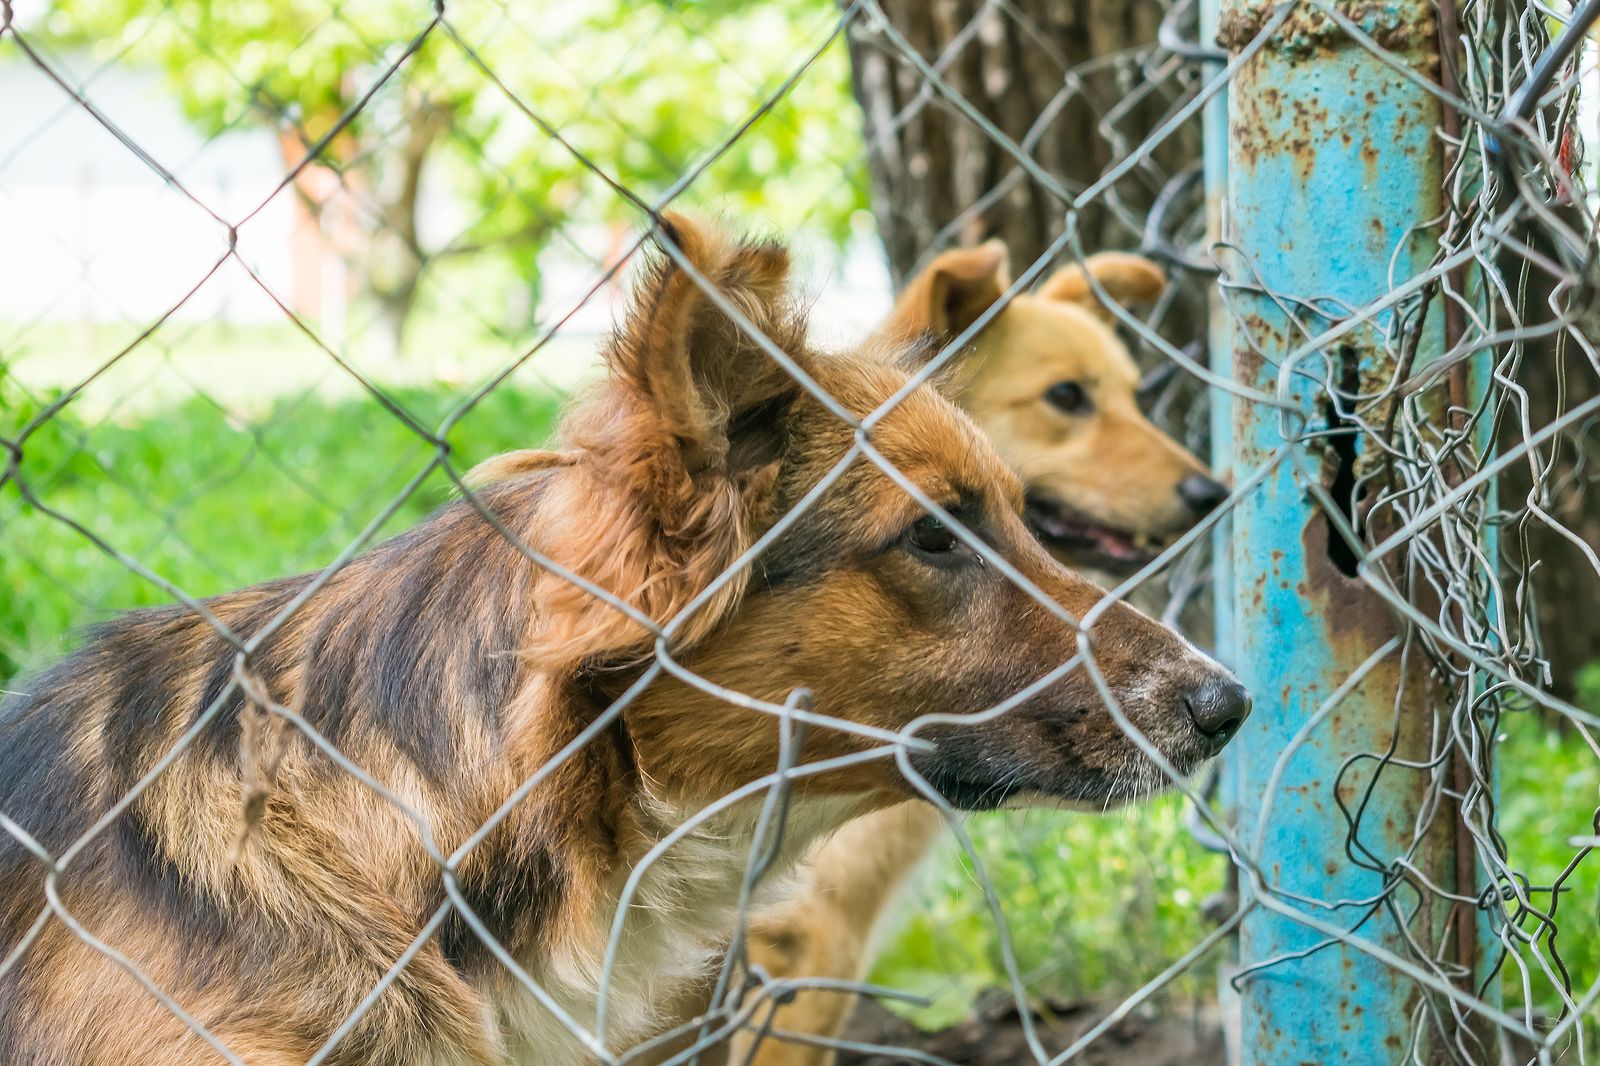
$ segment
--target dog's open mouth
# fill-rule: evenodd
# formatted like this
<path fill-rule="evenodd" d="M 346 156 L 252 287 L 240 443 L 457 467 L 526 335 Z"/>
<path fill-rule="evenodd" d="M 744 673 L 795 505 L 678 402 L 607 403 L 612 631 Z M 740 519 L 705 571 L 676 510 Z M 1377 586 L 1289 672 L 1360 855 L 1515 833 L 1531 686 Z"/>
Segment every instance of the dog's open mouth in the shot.
<path fill-rule="evenodd" d="M 1098 522 L 1070 509 L 1052 497 L 1029 490 L 1025 499 L 1025 518 L 1031 530 L 1046 546 L 1082 559 L 1085 564 L 1101 566 L 1108 569 L 1130 571 L 1143 566 L 1153 560 L 1165 546 L 1162 539 L 1118 529 Z"/>

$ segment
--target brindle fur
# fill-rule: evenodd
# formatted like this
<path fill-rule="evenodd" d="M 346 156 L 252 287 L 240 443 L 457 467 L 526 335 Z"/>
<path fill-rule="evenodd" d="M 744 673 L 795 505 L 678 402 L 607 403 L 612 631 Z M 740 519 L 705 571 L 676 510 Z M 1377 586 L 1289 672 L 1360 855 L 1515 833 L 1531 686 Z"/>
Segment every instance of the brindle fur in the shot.
<path fill-rule="evenodd" d="M 443 880 L 410 819 L 291 729 L 271 775 L 255 749 L 258 716 L 233 685 L 235 650 L 193 611 L 172 607 L 118 619 L 0 710 L 0 812 L 58 856 L 126 794 L 216 701 L 222 705 L 185 751 L 58 874 L 60 904 L 251 1066 L 304 1063 L 378 983 L 444 899 Z M 534 563 L 464 500 L 334 573 L 244 664 L 272 703 L 291 709 L 416 812 L 443 853 L 452 852 L 640 676 L 654 656 L 655 636 L 617 610 Z M 522 541 L 663 623 L 676 616 L 848 452 L 854 430 L 827 413 L 664 256 L 652 257 L 608 354 L 610 377 L 564 419 L 561 452 L 516 454 L 493 463 L 479 502 Z M 599 983 L 611 981 L 606 1046 L 617 1051 L 660 1026 L 659 1006 L 702 977 L 733 917 L 754 825 L 755 800 L 691 834 L 645 877 L 615 968 L 601 968 L 622 885 L 649 848 L 693 811 L 778 765 L 778 721 L 664 675 L 509 812 L 455 872 L 462 897 L 500 944 L 585 1027 L 594 1024 Z M 807 686 L 817 711 L 895 731 L 930 711 L 980 711 L 1072 656 L 1077 634 L 967 550 L 933 559 L 906 540 L 922 509 L 881 472 L 859 460 L 772 548 L 680 623 L 671 644 L 677 662 L 716 683 L 774 703 Z M 18 950 L 45 901 L 45 867 L 7 833 L 0 840 L 0 1046 L 13 1066 L 176 1066 L 220 1061 L 195 1033 L 57 918 Z M 580 1045 L 514 978 L 455 912 L 324 1061 L 339 1064 L 566 1064 L 586 1059 Z M 991 724 L 931 732 L 939 749 L 914 761 L 974 806 L 1019 793 L 1081 797 L 1154 784 L 1155 770 L 1119 732 L 1080 670 Z M 1069 611 L 1085 613 L 1100 593 L 1047 557 L 1021 524 L 1021 486 L 971 423 L 932 388 L 917 389 L 877 427 L 874 446 Z M 677 218 L 666 231 L 688 260 L 850 412 L 866 415 L 903 385 L 914 359 L 875 348 L 829 357 L 810 349 L 786 287 L 787 255 L 777 245 L 728 241 L 712 228 Z M 1132 720 L 1182 768 L 1214 750 L 1182 715 L 1182 694 L 1220 669 L 1130 607 L 1113 606 L 1094 629 L 1098 662 Z M 877 759 L 797 783 L 780 869 L 839 824 L 910 794 L 892 760 Z M 308 574 L 216 597 L 206 607 L 243 640 L 262 633 L 315 578 Z M 876 746 L 838 730 L 811 729 L 806 762 Z M 241 845 L 247 788 L 265 774 L 266 800 Z"/>

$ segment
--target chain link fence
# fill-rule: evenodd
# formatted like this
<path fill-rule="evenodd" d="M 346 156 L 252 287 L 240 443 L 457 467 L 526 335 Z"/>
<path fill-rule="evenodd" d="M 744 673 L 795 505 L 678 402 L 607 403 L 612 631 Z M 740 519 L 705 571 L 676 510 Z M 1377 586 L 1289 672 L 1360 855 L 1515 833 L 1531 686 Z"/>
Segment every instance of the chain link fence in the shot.
<path fill-rule="evenodd" d="M 375 0 L 233 8 L 73 0 L 44 9 L 0 0 L 0 411 L 1 672 L 8 697 L 0 802 L 0 1029 L 23 1062 L 109 1062 L 125 1033 L 147 1034 L 157 1062 L 410 1062 L 443 1030 L 419 1014 L 406 1047 L 372 1041 L 372 1025 L 439 966 L 461 984 L 439 1015 L 479 1034 L 436 1061 L 602 1062 L 1585 1062 L 1600 996 L 1600 673 L 1591 609 L 1600 582 L 1592 162 L 1581 135 L 1593 96 L 1592 3 L 1126 3 L 998 0 L 422 6 Z M 1256 711 L 1217 766 L 1186 776 L 1115 696 L 1098 642 L 981 706 L 929 706 L 909 724 L 841 715 L 803 692 L 737 691 L 696 670 L 697 618 L 761 583 L 783 536 L 859 486 L 867 469 L 938 518 L 987 568 L 1081 636 L 1128 600 L 1209 648 L 1249 684 Z M 850 441 L 726 566 L 679 600 L 605 583 L 506 520 L 494 488 L 468 487 L 471 466 L 554 433 L 568 393 L 600 389 L 599 350 L 652 246 Z M 594 713 L 570 740 L 478 811 L 422 786 L 443 756 L 423 742 L 380 758 L 342 741 L 334 720 L 283 686 L 274 638 L 377 557 L 363 554 L 458 496 L 454 520 L 491 528 L 521 563 L 507 589 L 561 586 L 560 603 L 604 603 L 649 636 L 620 683 L 578 672 Z M 1085 312 L 1127 344 L 1140 376 L 1120 385 L 1171 445 L 1205 457 L 1230 490 L 1181 522 L 1089 519 L 1027 499 L 1035 531 L 1113 591 L 1076 615 L 884 450 L 874 432 L 1076 264 Z M 581 979 L 519 946 L 517 917 L 572 885 L 491 864 L 535 809 L 553 834 L 574 766 L 658 709 L 647 694 L 669 686 L 775 737 L 775 764 L 653 824 L 606 873 L 594 973 Z M 248 908 L 230 871 L 299 804 L 345 796 L 341 821 L 403 850 L 414 899 L 363 849 L 319 856 L 325 875 L 377 893 L 394 925 L 361 987 L 253 988 L 250 1010 L 223 1001 L 156 942 L 205 927 L 174 904 Z M 1173 795 L 1098 814 L 1042 809 L 965 815 L 915 763 L 952 710 L 1000 723 L 1051 685 L 1080 679 Z M 931 360 L 866 411 L 829 392 L 792 337 L 719 276 L 662 214 L 686 205 L 786 234 L 821 342 L 857 345 L 947 252 L 1005 242 L 992 299 L 933 330 Z M 896 893 L 904 869 L 859 875 L 881 890 L 849 959 L 778 972 L 745 935 L 761 930 L 818 804 L 810 787 L 892 765 L 938 817 L 926 871 Z M 176 603 L 215 637 L 219 666 L 170 714 L 56 742 L 136 753 L 89 786 L 28 725 L 92 658 L 46 669 L 120 609 Z M 1053 409 L 1049 442 L 1018 428 L 1024 415 L 969 407 L 1031 489 L 1064 437 L 1126 496 L 1150 478 L 1118 432 L 1083 430 L 1121 364 L 1078 361 L 1025 398 Z M 685 925 L 693 887 L 654 881 L 710 841 L 738 844 L 722 868 L 733 917 L 697 942 L 663 948 L 681 986 L 639 969 L 640 924 Z M 161 866 L 149 821 L 187 765 L 220 749 L 231 768 L 222 796 L 188 795 L 166 832 L 205 837 L 218 866 Z M 538 676 L 482 615 L 429 603 L 486 660 Z M 155 896 L 86 876 L 136 825 Z M 304 570 L 311 575 L 248 622 L 209 596 Z M 1134 300 L 1092 258 L 1131 251 L 1166 274 L 1160 291 Z M 41 1038 L 38 990 L 71 942 L 83 976 Z M 804 1027 L 817 997 L 858 1005 L 851 1026 Z M 253 944 L 263 975 L 297 954 L 292 913 L 278 944 Z M 792 879 L 802 900 L 831 860 L 826 841 Z M 1098 810 L 1142 789 L 1117 779 L 1078 805 Z M 1018 381 L 1049 361 L 1010 332 Z M 157 656 L 141 659 L 152 692 L 178 675 Z"/>

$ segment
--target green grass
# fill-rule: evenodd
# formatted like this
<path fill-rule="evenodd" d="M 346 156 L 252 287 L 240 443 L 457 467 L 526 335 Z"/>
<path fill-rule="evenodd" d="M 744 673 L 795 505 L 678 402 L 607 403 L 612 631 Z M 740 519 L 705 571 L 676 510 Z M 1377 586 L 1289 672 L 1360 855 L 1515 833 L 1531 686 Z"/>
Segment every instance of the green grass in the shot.
<path fill-rule="evenodd" d="M 1105 815 L 1033 812 L 984 815 L 969 823 L 969 832 L 1001 899 L 1020 970 L 1030 995 L 1071 1000 L 1119 998 L 1133 992 L 1213 930 L 1200 905 L 1224 886 L 1227 858 L 1202 849 L 1183 825 L 1183 800 L 1169 797 Z M 1504 717 L 1496 753 L 1500 790 L 1498 829 L 1505 840 L 1510 864 L 1529 878 L 1531 903 L 1542 909 L 1550 907 L 1549 887 L 1581 850 L 1568 840 L 1588 833 L 1600 796 L 1600 760 L 1576 732 L 1538 713 L 1516 712 Z M 941 852 L 873 973 L 873 981 L 923 995 L 932 1006 L 907 1012 L 917 1023 L 934 1029 L 962 1017 L 978 991 L 1009 987 L 998 935 L 968 859 L 952 842 Z M 1571 977 L 1576 998 L 1600 977 L 1600 853 L 1588 855 L 1564 882 L 1557 913 L 1557 951 Z M 1170 1004 L 1214 996 L 1215 962 L 1230 950 L 1224 945 L 1162 993 Z M 1560 1013 L 1557 986 L 1523 946 L 1533 1002 L 1547 1018 Z M 1527 1002 L 1520 969 L 1507 959 L 1499 983 L 1508 1010 Z M 1600 710 L 1600 668 L 1596 663 L 1586 695 L 1589 709 Z M 1537 950 L 1551 960 L 1548 938 L 1538 937 Z M 1521 925 L 1530 935 L 1543 930 L 1529 917 Z"/>
<path fill-rule="evenodd" d="M 67 650 L 75 631 L 124 609 L 170 602 L 169 594 L 104 551 L 67 520 L 192 596 L 204 596 L 329 563 L 393 502 L 434 455 L 434 447 L 370 397 L 281 396 L 244 415 L 207 397 L 193 395 L 178 405 L 129 419 L 86 422 L 63 414 L 46 421 L 24 444 L 19 476 L 36 499 L 61 517 L 52 516 L 26 500 L 15 482 L 0 491 L 0 676 L 39 667 Z M 499 389 L 490 393 L 451 432 L 452 462 L 459 471 L 498 451 L 541 444 L 552 428 L 560 399 L 553 393 Z M 437 469 L 400 504 L 377 537 L 399 532 L 449 499 L 453 487 Z M 436 387 L 393 389 L 392 397 L 430 430 L 466 393 Z M 0 434 L 11 436 L 34 415 L 38 403 L 10 391 L 4 402 Z"/>
<path fill-rule="evenodd" d="M 431 457 L 431 447 L 368 396 L 270 389 L 207 366 L 211 387 L 176 391 L 177 402 L 127 405 L 99 400 L 48 421 L 25 442 L 21 476 L 42 501 L 188 593 L 199 596 L 327 564 L 390 504 Z M 996 883 L 1028 989 L 1039 995 L 1104 998 L 1133 991 L 1212 930 L 1200 903 L 1224 885 L 1227 861 L 1197 845 L 1183 826 L 1181 802 L 1169 797 L 1103 816 L 1045 812 L 981 816 L 969 825 L 985 868 Z M 25 502 L 14 483 L 0 490 L 0 684 L 67 651 L 76 630 L 122 609 L 168 602 L 168 596 L 67 525 Z M 878 982 L 928 995 L 935 1004 L 915 1016 L 926 1025 L 949 1021 L 966 1012 L 976 991 L 1007 984 L 995 931 L 970 863 L 951 844 L 933 864 L 873 975 Z M 1500 823 L 1514 862 L 1538 886 L 1549 886 L 1576 853 L 1567 839 L 1587 831 L 1600 788 L 1600 761 L 1577 736 L 1537 714 L 1508 715 L 1499 759 L 1503 801 Z M 553 392 L 506 387 L 494 391 L 451 432 L 454 462 L 462 469 L 499 450 L 540 444 L 551 430 L 559 401 Z M 1593 856 L 1569 879 L 1560 907 L 1560 950 L 1580 989 L 1600 977 L 1600 856 Z M 430 428 L 467 393 L 465 385 L 418 382 L 395 386 L 394 398 Z M 48 388 L 35 380 L 27 390 L 0 377 L 0 435 L 10 437 L 34 415 Z M 450 485 L 437 471 L 399 505 L 378 536 L 396 533 L 450 498 Z M 1207 960 L 1178 982 L 1172 995 L 1207 999 L 1214 989 L 1214 964 Z M 1588 705 L 1600 710 L 1599 664 L 1585 682 Z M 1502 982 L 1508 1006 L 1523 999 L 1513 968 Z M 1556 1001 L 1542 977 L 1533 992 L 1542 1006 Z"/>
<path fill-rule="evenodd" d="M 1568 840 L 1596 832 L 1592 823 L 1600 799 L 1600 757 L 1569 727 L 1552 723 L 1549 716 L 1526 712 L 1509 716 L 1502 726 L 1503 741 L 1497 753 L 1501 803 L 1498 828 L 1505 839 L 1512 866 L 1525 874 L 1536 890 L 1530 894 L 1530 903 L 1543 910 L 1551 906 L 1550 888 L 1580 853 Z M 1564 882 L 1555 913 L 1558 930 L 1556 950 L 1572 977 L 1576 997 L 1600 979 L 1600 854 L 1588 853 Z M 1526 951 L 1535 1002 L 1553 1016 L 1561 1005 L 1551 983 Z M 1507 1005 L 1524 1003 L 1521 972 L 1508 960 L 1501 984 Z M 1582 696 L 1589 710 L 1600 711 L 1600 694 L 1590 689 Z M 1538 943 L 1547 960 L 1551 957 L 1546 939 Z M 1522 925 L 1530 934 L 1539 928 L 1531 919 Z M 1600 664 L 1591 667 L 1600 681 Z"/>
<path fill-rule="evenodd" d="M 0 412 L 11 402 L 50 395 L 92 378 L 92 383 L 72 404 L 73 417 L 89 425 L 108 417 L 125 421 L 147 417 L 201 394 L 240 417 L 260 420 L 278 400 L 314 392 L 321 401 L 362 399 L 367 395 L 352 370 L 394 388 L 436 393 L 480 382 L 525 354 L 541 334 L 532 327 L 498 338 L 475 326 L 451 329 L 449 320 L 437 315 L 417 315 L 408 334 L 409 355 L 388 358 L 373 350 L 370 330 L 358 330 L 356 341 L 336 348 L 350 369 L 341 368 L 319 345 L 290 323 L 169 322 L 142 340 L 143 324 L 0 323 Z M 569 387 L 596 366 L 596 338 L 568 331 L 548 341 L 515 376 L 520 387 L 552 391 Z"/>
<path fill-rule="evenodd" d="M 1166 797 L 1102 815 L 1055 812 L 1005 812 L 975 817 L 965 826 L 1003 905 L 1020 973 L 1032 996 L 1077 1000 L 1133 991 L 1204 937 L 1212 928 L 1200 911 L 1205 898 L 1224 888 L 1227 860 L 1202 848 L 1183 826 L 1183 804 L 1178 797 Z M 953 841 L 940 853 L 908 908 L 909 917 L 878 962 L 873 980 L 927 997 L 933 1005 L 910 1014 L 917 1023 L 934 1029 L 964 1016 L 975 993 L 1009 986 L 998 936 L 970 859 Z M 1178 981 L 1169 996 L 1210 998 L 1215 966 L 1203 963 Z"/>

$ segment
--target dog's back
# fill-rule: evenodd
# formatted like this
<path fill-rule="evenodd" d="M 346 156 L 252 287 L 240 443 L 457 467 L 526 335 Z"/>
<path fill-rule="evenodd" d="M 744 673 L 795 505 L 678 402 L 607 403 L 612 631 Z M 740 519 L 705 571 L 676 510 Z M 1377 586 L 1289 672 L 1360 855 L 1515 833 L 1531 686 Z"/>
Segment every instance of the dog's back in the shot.
<path fill-rule="evenodd" d="M 0 834 L 0 954 L 13 968 L 0 983 L 0 1040 L 8 1063 L 193 1062 L 206 1057 L 193 1030 L 88 943 L 91 936 L 124 955 L 203 1027 L 248 1061 L 305 1060 L 399 957 L 443 895 L 416 896 L 412 871 L 429 861 L 406 818 L 326 755 L 277 735 L 285 720 L 248 703 L 234 679 L 236 651 L 207 620 L 185 606 L 134 612 L 100 628 L 82 650 L 30 683 L 0 711 L 0 807 L 33 844 Z M 503 595 L 528 581 L 515 550 L 465 503 L 455 503 L 415 530 L 353 562 L 295 610 L 244 666 L 268 697 L 291 707 L 344 755 L 398 792 L 445 832 L 464 778 L 488 774 L 496 718 L 514 684 L 523 597 Z M 415 1033 L 470 1033 L 477 1023 L 461 973 L 486 961 L 481 943 L 456 918 L 402 973 L 330 1061 L 415 1062 L 425 1052 Z M 206 609 L 243 640 L 261 632 L 305 592 L 317 575 L 302 575 L 204 601 Z M 271 802 L 233 862 L 253 765 L 279 757 Z M 82 930 L 55 916 L 41 924 L 41 891 L 48 867 L 32 847 L 66 861 L 54 884 L 62 909 Z M 466 875 L 464 888 L 496 933 L 505 933 L 492 889 Z M 553 887 L 548 856 L 528 854 L 538 874 L 517 879 L 522 888 Z M 491 503 L 509 512 L 537 485 L 491 492 Z M 157 777 L 140 783 L 180 742 L 185 745 Z M 134 1016 L 156 1020 L 161 1035 L 125 1022 Z"/>

